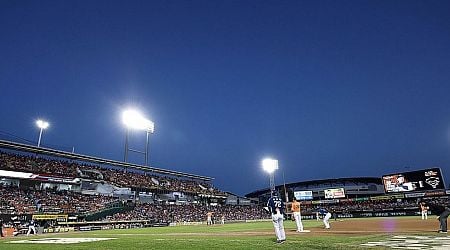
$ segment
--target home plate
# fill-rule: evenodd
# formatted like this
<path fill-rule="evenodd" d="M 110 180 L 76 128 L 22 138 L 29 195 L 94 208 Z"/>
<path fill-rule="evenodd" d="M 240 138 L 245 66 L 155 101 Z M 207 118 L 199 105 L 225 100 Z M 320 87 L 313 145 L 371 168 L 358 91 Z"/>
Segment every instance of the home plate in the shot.
<path fill-rule="evenodd" d="M 305 230 L 301 231 L 297 231 L 300 233 L 307 233 L 312 231 L 309 230 Z"/>
<path fill-rule="evenodd" d="M 72 244 L 79 243 L 92 242 L 99 241 L 112 240 L 117 238 L 43 238 L 41 239 L 33 239 L 25 240 L 11 241 L 7 243 L 9 243 L 36 244 Z"/>

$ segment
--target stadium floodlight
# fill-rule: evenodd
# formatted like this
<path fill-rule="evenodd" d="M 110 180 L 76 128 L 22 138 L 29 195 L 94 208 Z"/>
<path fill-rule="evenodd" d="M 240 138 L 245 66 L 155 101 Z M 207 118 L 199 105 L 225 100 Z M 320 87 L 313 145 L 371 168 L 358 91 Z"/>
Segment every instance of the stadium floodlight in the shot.
<path fill-rule="evenodd" d="M 270 191 L 272 197 L 272 194 L 275 190 L 274 173 L 278 168 L 278 160 L 273 159 L 269 158 L 265 158 L 267 159 L 263 159 L 262 164 L 263 170 L 268 173 L 269 173 L 270 179 Z"/>
<path fill-rule="evenodd" d="M 49 127 L 49 123 L 46 121 L 39 119 L 36 121 L 36 125 L 37 125 L 39 129 L 40 128 L 39 136 L 38 140 L 37 147 L 40 147 L 42 135 L 43 134 L 43 130 L 48 128 Z"/>
<path fill-rule="evenodd" d="M 126 131 L 125 150 L 124 158 L 124 162 L 128 162 L 128 151 L 136 152 L 137 153 L 141 153 L 145 155 L 145 165 L 148 166 L 148 156 L 149 138 L 149 134 L 154 132 L 155 127 L 153 122 L 145 118 L 141 113 L 136 110 L 132 109 L 127 109 L 122 114 L 122 121 L 125 125 L 127 129 Z M 129 129 L 143 130 L 146 131 L 146 144 L 145 153 L 137 150 L 129 149 L 128 144 L 128 139 Z"/>
<path fill-rule="evenodd" d="M 267 158 L 262 161 L 262 165 L 264 170 L 265 171 L 270 174 L 274 172 L 274 171 L 278 169 L 278 160 L 273 159 L 269 158 Z"/>
<path fill-rule="evenodd" d="M 150 133 L 154 133 L 154 123 L 151 121 L 143 117 L 138 111 L 134 110 L 127 110 L 123 112 L 122 116 L 122 120 L 125 125 L 129 128 L 141 130 L 144 130 Z"/>

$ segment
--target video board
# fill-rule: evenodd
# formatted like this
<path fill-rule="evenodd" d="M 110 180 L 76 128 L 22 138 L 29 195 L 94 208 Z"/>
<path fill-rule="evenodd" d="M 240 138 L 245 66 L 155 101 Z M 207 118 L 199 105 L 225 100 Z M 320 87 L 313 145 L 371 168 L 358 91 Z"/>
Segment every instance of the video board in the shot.
<path fill-rule="evenodd" d="M 313 198 L 313 196 L 312 191 L 294 191 L 294 195 L 297 200 L 312 200 Z"/>
<path fill-rule="evenodd" d="M 344 188 L 336 188 L 332 189 L 328 189 L 324 190 L 325 196 L 325 198 L 332 198 L 330 199 L 337 198 L 343 198 L 345 197 L 345 193 Z"/>
<path fill-rule="evenodd" d="M 407 172 L 385 175 L 382 178 L 382 179 L 386 193 L 402 192 L 421 191 L 445 189 L 445 185 L 442 176 L 440 168 L 431 168 L 429 169 Z"/>

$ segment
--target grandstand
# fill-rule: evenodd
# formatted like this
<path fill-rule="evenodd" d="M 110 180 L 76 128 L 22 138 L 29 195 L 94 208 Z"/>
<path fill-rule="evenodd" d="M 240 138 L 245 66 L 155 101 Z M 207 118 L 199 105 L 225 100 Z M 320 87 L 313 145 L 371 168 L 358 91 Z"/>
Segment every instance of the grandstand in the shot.
<path fill-rule="evenodd" d="M 344 188 L 346 191 L 346 196 L 349 198 L 353 198 L 385 194 L 384 193 L 384 188 L 380 178 L 372 177 L 356 177 L 352 178 L 344 178 L 330 179 L 306 181 L 301 182 L 289 183 L 277 186 L 276 189 L 281 191 L 280 193 L 283 198 L 285 194 L 284 187 L 285 186 L 291 201 L 295 191 L 309 190 L 312 191 L 313 197 L 315 199 L 321 199 L 325 198 L 325 190 L 332 188 Z M 263 202 L 267 200 L 270 195 L 270 189 L 266 188 L 246 194 L 245 196 L 249 198 L 255 198 Z"/>
<path fill-rule="evenodd" d="M 16 225 L 16 231 L 21 232 L 28 221 L 34 218 L 48 231 L 54 231 L 56 225 L 79 230 L 120 227 L 121 228 L 167 225 L 177 223 L 202 223 L 207 212 L 212 211 L 216 220 L 223 217 L 228 221 L 235 221 L 268 218 L 260 207 L 241 196 L 240 203 L 233 202 L 237 196 L 221 191 L 212 185 L 213 178 L 204 176 L 158 168 L 138 165 L 28 145 L 0 140 L 0 216 L 4 222 Z"/>

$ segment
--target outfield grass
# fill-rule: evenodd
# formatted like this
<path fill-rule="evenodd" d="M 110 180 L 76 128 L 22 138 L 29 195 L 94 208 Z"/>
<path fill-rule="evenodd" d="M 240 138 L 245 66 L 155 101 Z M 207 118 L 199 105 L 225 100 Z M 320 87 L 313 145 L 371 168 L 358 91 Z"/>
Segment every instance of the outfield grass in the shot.
<path fill-rule="evenodd" d="M 35 250 L 44 249 L 129 249 L 279 249 L 363 249 L 359 244 L 385 237 L 381 235 L 355 236 L 310 233 L 296 234 L 289 234 L 285 243 L 281 245 L 276 245 L 273 226 L 271 222 L 256 222 L 252 223 L 242 223 L 208 226 L 204 225 L 133 229 L 108 230 L 88 232 L 80 232 L 57 234 L 48 234 L 36 236 L 1 239 L 0 244 L 0 249 L 31 249 Z M 116 238 L 112 240 L 72 244 L 14 244 L 8 243 L 16 240 L 39 239 L 41 238 Z M 322 223 L 317 221 L 304 221 L 305 229 L 322 227 Z M 296 229 L 293 221 L 285 221 L 286 231 L 291 232 Z"/>

